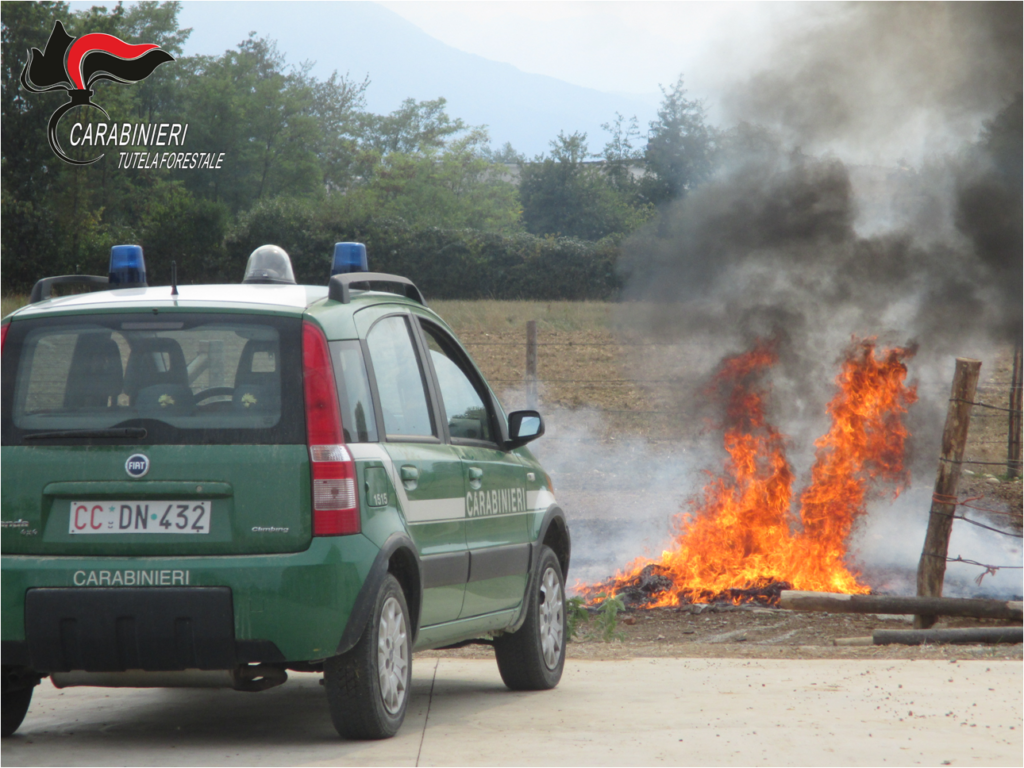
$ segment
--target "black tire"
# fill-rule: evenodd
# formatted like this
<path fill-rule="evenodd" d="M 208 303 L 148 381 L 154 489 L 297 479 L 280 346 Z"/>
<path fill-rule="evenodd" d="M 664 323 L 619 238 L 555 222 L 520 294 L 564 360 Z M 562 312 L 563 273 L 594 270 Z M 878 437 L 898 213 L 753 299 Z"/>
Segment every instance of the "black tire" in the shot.
<path fill-rule="evenodd" d="M 0 730 L 0 736 L 5 737 L 11 736 L 21 725 L 29 708 L 33 692 L 33 687 L 26 687 L 3 693 L 2 698 L 2 730 Z"/>
<path fill-rule="evenodd" d="M 370 620 L 357 644 L 348 653 L 328 659 L 324 665 L 324 679 L 332 721 L 339 734 L 344 738 L 362 740 L 388 738 L 396 734 L 403 722 L 411 692 L 411 668 L 412 662 L 411 627 L 406 599 L 399 583 L 393 575 L 388 573 L 379 591 Z"/>
<path fill-rule="evenodd" d="M 565 657 L 565 641 L 567 636 L 564 579 L 559 561 L 551 548 L 542 545 L 537 565 L 537 578 L 527 599 L 527 616 L 519 631 L 495 638 L 494 647 L 500 674 L 507 687 L 512 690 L 547 690 L 555 687 L 561 679 Z"/>

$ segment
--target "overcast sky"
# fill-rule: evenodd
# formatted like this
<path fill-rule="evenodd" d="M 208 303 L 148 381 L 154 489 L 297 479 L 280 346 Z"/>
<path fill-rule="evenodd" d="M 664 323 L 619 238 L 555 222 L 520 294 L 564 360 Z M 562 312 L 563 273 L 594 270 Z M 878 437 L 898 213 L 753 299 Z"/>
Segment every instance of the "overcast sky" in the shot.
<path fill-rule="evenodd" d="M 526 72 L 543 74 L 602 91 L 649 95 L 658 93 L 659 85 L 669 85 L 682 72 L 691 91 L 712 101 L 716 92 L 730 81 L 758 68 L 759 60 L 766 56 L 775 30 L 781 25 L 812 24 L 825 10 L 807 4 L 742 2 L 656 2 L 649 0 L 611 2 L 575 1 L 546 2 L 521 0 L 488 2 L 386 1 L 381 4 L 450 46 L 497 61 L 509 63 Z"/>
<path fill-rule="evenodd" d="M 511 64 L 524 72 L 546 75 L 574 84 L 612 93 L 656 94 L 659 85 L 668 85 L 683 73 L 691 93 L 707 99 L 714 114 L 717 94 L 730 83 L 750 75 L 766 57 L 778 31 L 791 32 L 836 8 L 835 0 L 770 0 L 529 0 L 375 0 L 438 40 L 461 50 Z M 196 30 L 188 53 L 218 53 L 222 50 L 196 50 L 197 43 L 211 39 L 213 30 L 232 26 L 226 16 L 244 15 L 247 4 L 232 0 L 183 0 L 179 22 Z M 291 19 L 308 15 L 312 24 L 328 6 L 337 12 L 344 6 L 319 0 L 294 0 L 272 4 Z M 70 0 L 73 10 L 93 5 L 95 0 Z M 339 46 L 348 31 L 339 25 Z M 258 30 L 273 37 L 273 30 Z M 254 5 L 262 5 L 261 0 L 249 0 Z"/>

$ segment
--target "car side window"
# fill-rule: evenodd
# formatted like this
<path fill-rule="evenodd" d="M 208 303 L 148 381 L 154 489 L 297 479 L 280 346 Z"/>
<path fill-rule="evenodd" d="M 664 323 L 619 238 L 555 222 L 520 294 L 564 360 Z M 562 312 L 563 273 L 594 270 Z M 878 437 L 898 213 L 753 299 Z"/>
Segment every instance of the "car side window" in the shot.
<path fill-rule="evenodd" d="M 366 339 L 377 387 L 384 424 L 384 430 L 389 439 L 401 436 L 431 437 L 436 435 L 427 396 L 424 377 L 416 353 L 410 327 L 403 316 L 391 316 L 383 319 L 374 325 Z"/>
<path fill-rule="evenodd" d="M 472 374 L 451 340 L 439 329 L 421 320 L 448 422 L 450 437 L 456 442 L 461 439 L 496 442 L 491 418 L 486 404 L 485 395 L 478 389 L 483 387 Z"/>
<path fill-rule="evenodd" d="M 343 435 L 346 443 L 377 442 L 377 432 L 369 384 L 361 347 L 358 341 L 330 342 L 331 357 L 334 363 L 335 377 L 341 408 Z"/>

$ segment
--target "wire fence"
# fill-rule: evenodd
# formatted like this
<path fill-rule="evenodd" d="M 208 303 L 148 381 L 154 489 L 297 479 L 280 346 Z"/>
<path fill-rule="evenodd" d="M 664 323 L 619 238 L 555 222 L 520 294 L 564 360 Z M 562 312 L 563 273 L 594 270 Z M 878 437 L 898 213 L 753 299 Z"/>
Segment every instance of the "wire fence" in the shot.
<path fill-rule="evenodd" d="M 986 576 L 996 576 L 1000 570 L 1024 570 L 1024 565 L 992 564 L 961 556 L 949 557 L 948 543 L 952 525 L 957 521 L 1000 536 L 1024 540 L 1024 511 L 1017 509 L 995 509 L 990 504 L 978 505 L 986 499 L 984 494 L 960 499 L 955 482 L 951 494 L 933 493 L 931 514 L 933 520 L 945 517 L 949 520 L 944 551 L 940 554 L 926 549 L 922 554 L 920 574 L 924 572 L 926 562 L 962 563 L 984 569 L 974 580 L 979 587 Z M 999 442 L 1007 447 L 1006 461 L 992 461 L 941 456 L 939 461 L 954 466 L 959 470 L 966 466 L 998 466 L 1006 468 L 1007 480 L 1021 475 L 1021 424 L 1023 415 L 1021 405 L 1021 353 L 1019 347 L 1015 352 L 1007 407 L 980 400 L 951 397 L 949 402 L 969 405 L 967 425 L 973 417 L 1008 417 L 1007 441 L 976 440 L 971 444 L 984 446 Z M 993 387 L 976 388 L 976 394 L 983 392 L 988 396 L 997 394 Z M 998 527 L 992 518 L 1004 520 L 1006 527 Z M 976 514 L 968 516 L 968 511 L 984 515 L 985 519 L 979 520 Z"/>

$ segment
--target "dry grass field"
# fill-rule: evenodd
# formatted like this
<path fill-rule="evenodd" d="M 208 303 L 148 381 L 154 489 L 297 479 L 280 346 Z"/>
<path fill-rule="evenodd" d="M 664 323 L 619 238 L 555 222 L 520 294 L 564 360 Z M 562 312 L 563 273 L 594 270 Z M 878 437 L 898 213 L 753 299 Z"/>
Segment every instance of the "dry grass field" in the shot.
<path fill-rule="evenodd" d="M 639 357 L 637 344 L 644 342 L 620 324 L 625 314 L 612 302 L 447 301 L 435 301 L 430 305 L 452 326 L 508 409 L 525 407 L 526 322 L 537 321 L 537 369 L 542 410 L 554 423 L 571 411 L 575 424 L 587 424 L 589 434 L 669 440 L 692 435 L 695 423 L 688 413 L 680 412 L 673 403 L 675 382 L 672 371 L 684 370 L 673 347 L 644 347 Z"/>
<path fill-rule="evenodd" d="M 0 300 L 0 317 L 5 317 L 9 314 L 27 303 L 28 299 L 28 295 L 10 295 L 4 296 Z"/>
<path fill-rule="evenodd" d="M 538 348 L 538 376 L 542 380 L 541 397 L 547 408 L 568 409 L 595 407 L 612 410 L 640 410 L 650 406 L 643 392 L 630 381 L 620 343 L 612 327 L 613 304 L 602 302 L 450 301 L 438 301 L 430 304 L 454 329 L 494 388 L 505 395 L 507 408 L 523 407 L 526 366 L 526 324 L 530 319 L 537 322 Z"/>

